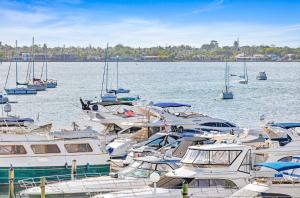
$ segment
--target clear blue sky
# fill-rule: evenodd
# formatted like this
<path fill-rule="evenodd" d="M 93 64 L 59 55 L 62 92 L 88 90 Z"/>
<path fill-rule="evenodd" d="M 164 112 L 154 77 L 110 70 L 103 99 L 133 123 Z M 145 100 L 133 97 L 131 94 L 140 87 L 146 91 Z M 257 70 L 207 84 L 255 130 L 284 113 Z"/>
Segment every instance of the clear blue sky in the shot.
<path fill-rule="evenodd" d="M 212 40 L 218 40 L 221 46 L 231 45 L 238 36 L 242 45 L 259 45 L 264 44 L 268 45 L 300 47 L 300 0 L 294 0 L 178 0 L 0 0 L 0 41 L 11 44 L 17 39 L 21 45 L 29 44 L 32 36 L 35 36 L 38 43 L 47 43 L 51 46 L 65 45 L 70 46 L 86 46 L 90 44 L 94 46 L 104 46 L 108 41 L 111 45 L 122 44 L 137 47 L 158 46 L 187 44 L 194 46 L 199 46 Z"/>

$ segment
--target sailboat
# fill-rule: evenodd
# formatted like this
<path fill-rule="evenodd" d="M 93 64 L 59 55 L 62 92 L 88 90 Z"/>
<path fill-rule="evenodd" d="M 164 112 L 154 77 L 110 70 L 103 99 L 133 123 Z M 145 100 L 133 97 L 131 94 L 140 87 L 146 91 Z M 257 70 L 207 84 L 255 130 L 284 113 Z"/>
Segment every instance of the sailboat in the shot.
<path fill-rule="evenodd" d="M 117 79 L 116 89 L 111 89 L 107 92 L 112 93 L 118 94 L 121 93 L 129 93 L 130 91 L 129 89 L 119 88 L 119 57 L 117 57 L 117 76 L 116 81 Z"/>
<path fill-rule="evenodd" d="M 32 43 L 32 82 L 31 82 L 27 84 L 27 88 L 32 89 L 36 89 L 36 91 L 45 91 L 47 87 L 47 84 L 45 83 L 40 79 L 35 78 L 35 72 L 34 74 L 35 69 L 34 60 L 35 62 L 34 57 L 35 59 L 34 50 L 34 38 L 33 36 Z"/>
<path fill-rule="evenodd" d="M 225 90 L 222 91 L 221 95 L 221 99 L 233 99 L 233 94 L 229 89 L 229 67 L 227 63 L 227 62 L 226 60 L 225 76 Z"/>
<path fill-rule="evenodd" d="M 108 89 L 108 43 L 107 46 L 105 53 L 105 61 L 103 75 L 102 82 L 101 97 L 101 101 L 104 102 L 115 102 L 117 101 L 117 97 L 115 91 L 114 93 L 110 93 Z M 103 94 L 104 84 L 105 82 L 106 89 L 106 93 Z"/>
<path fill-rule="evenodd" d="M 25 86 L 28 84 L 26 83 L 22 83 L 18 82 L 18 52 L 17 39 L 16 42 L 16 49 L 15 64 L 15 68 L 16 74 L 15 72 L 16 80 L 16 87 L 14 88 L 9 88 L 5 89 L 6 93 L 9 95 L 24 95 L 33 94 L 37 94 L 37 90 L 33 88 L 19 87 L 20 86 Z"/>
<path fill-rule="evenodd" d="M 45 67 L 46 72 L 45 70 L 45 72 L 46 76 L 44 82 L 47 86 L 47 88 L 56 88 L 57 86 L 57 80 L 52 79 L 48 79 L 48 62 L 47 57 L 48 59 L 47 50 L 47 45 L 46 48 L 44 50 L 44 59 L 43 64 L 42 71 L 40 79 L 35 79 L 38 80 L 42 81 L 43 72 L 44 70 L 44 65 Z"/>
<path fill-rule="evenodd" d="M 245 58 L 244 56 L 244 75 L 240 77 L 242 78 L 239 80 L 240 85 L 241 84 L 248 84 L 248 79 L 247 68 Z"/>

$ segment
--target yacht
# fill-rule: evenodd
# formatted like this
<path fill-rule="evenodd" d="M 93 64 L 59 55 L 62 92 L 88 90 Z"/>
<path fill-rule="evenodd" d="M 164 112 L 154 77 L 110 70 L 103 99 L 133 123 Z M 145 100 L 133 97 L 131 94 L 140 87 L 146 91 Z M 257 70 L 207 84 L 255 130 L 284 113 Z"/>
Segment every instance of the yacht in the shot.
<path fill-rule="evenodd" d="M 136 188 L 142 188 L 152 183 L 149 177 L 154 172 L 155 172 L 162 176 L 168 172 L 180 167 L 179 160 L 164 160 L 164 159 L 151 156 L 146 157 L 138 158 L 134 160 L 131 164 L 124 169 L 116 173 L 111 173 L 110 176 L 106 176 L 89 178 L 79 179 L 71 181 L 67 181 L 51 184 L 47 184 L 45 189 L 47 196 L 64 197 L 68 196 L 71 197 L 89 197 L 96 193 L 105 193 L 129 189 Z M 21 197 L 35 197 L 40 196 L 40 187 L 36 187 L 32 188 L 28 188 L 20 193 Z"/>
<path fill-rule="evenodd" d="M 277 172 L 273 177 L 265 178 L 267 177 L 257 177 L 253 179 L 254 181 L 233 194 L 231 197 L 234 198 L 242 197 L 246 198 L 267 197 L 299 197 L 300 193 L 300 183 L 299 176 L 292 173 L 287 173 L 287 171 L 293 172 L 295 170 L 300 169 L 300 162 L 270 162 L 268 163 L 261 163 L 257 165 L 268 168 L 273 170 Z"/>
<path fill-rule="evenodd" d="M 261 72 L 259 72 L 256 77 L 257 80 L 267 80 L 267 75 L 265 71 Z"/>
<path fill-rule="evenodd" d="M 71 171 L 71 167 L 73 160 L 76 160 L 78 174 L 94 173 L 97 174 L 109 174 L 109 156 L 104 149 L 105 145 L 101 143 L 96 134 L 90 129 L 77 131 L 59 132 L 45 132 L 37 129 L 31 132 L 32 133 L 10 131 L 10 133 L 0 133 L 0 159 L 1 163 L 0 172 L 0 184 L 8 184 L 8 170 L 12 167 L 14 168 L 15 178 L 15 182 L 21 182 L 22 180 L 24 185 L 33 178 L 45 176 L 53 176 L 48 179 L 55 179 L 55 175 L 69 175 Z"/>
<path fill-rule="evenodd" d="M 154 190 L 153 186 L 150 186 L 142 188 L 138 188 L 105 194 L 100 194 L 93 197 L 96 198 L 116 198 L 123 197 L 121 198 L 138 197 L 152 197 L 163 198 L 165 197 L 182 198 L 182 185 L 185 181 L 189 187 L 189 197 L 224 197 L 229 196 L 247 184 L 251 169 L 251 160 L 250 155 L 251 151 L 251 147 L 243 145 L 231 144 L 212 144 L 214 145 L 195 146 L 191 146 L 181 161 L 182 167 L 169 172 L 159 180 L 156 185 L 158 187 Z"/>
<path fill-rule="evenodd" d="M 171 126 L 172 131 L 182 132 L 188 129 L 196 129 L 207 132 L 211 132 L 215 131 L 220 132 L 238 132 L 241 130 L 236 125 L 228 121 L 221 119 L 215 118 L 202 114 L 192 111 L 191 105 L 187 104 L 170 102 L 159 102 L 153 104 L 150 109 L 151 115 L 155 115 L 155 116 L 160 118 L 160 121 L 155 122 L 157 123 L 160 122 Z"/>

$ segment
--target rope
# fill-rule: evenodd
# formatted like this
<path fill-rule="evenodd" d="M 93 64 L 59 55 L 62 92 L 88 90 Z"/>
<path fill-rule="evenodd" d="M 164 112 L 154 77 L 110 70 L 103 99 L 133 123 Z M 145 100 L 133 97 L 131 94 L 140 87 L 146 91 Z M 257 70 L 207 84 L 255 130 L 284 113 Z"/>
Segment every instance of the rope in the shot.
<path fill-rule="evenodd" d="M 45 59 L 43 62 L 42 69 L 40 77 L 41 81 L 42 80 L 44 68 L 45 64 Z"/>

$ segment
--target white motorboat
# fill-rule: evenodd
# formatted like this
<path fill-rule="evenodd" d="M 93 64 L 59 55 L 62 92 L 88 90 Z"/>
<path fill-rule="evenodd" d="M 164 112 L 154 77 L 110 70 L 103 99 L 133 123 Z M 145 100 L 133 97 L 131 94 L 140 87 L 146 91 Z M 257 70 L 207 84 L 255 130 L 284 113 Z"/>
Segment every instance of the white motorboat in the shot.
<path fill-rule="evenodd" d="M 26 132 L 25 133 L 12 131 L 0 134 L 0 159 L 2 162 L 0 169 L 0 184 L 8 184 L 8 170 L 12 167 L 14 168 L 15 182 L 19 182 L 24 185 L 32 180 L 30 179 L 45 176 L 51 177 L 48 180 L 57 179 L 53 176 L 60 175 L 70 175 L 72 162 L 76 160 L 78 174 L 86 174 L 90 173 L 95 174 L 108 174 L 109 170 L 109 156 L 105 150 L 105 144 L 102 144 L 96 135 L 91 135 L 92 130 L 74 131 L 69 131 L 68 133 L 58 132 L 50 133 L 37 129 L 30 133 Z"/>
<path fill-rule="evenodd" d="M 242 197 L 244 198 L 267 197 L 299 197 L 300 193 L 300 183 L 299 176 L 292 173 L 286 173 L 288 172 L 292 172 L 296 169 L 300 170 L 300 162 L 271 162 L 267 163 L 262 163 L 258 165 L 271 169 L 272 169 L 278 172 L 273 177 L 269 178 L 264 177 L 262 178 L 256 177 L 252 183 L 247 185 L 232 195 L 231 198 L 238 198 Z"/>
<path fill-rule="evenodd" d="M 155 191 L 153 187 L 138 188 L 94 196 L 94 198 L 116 198 L 123 197 L 121 198 L 137 197 L 148 198 L 152 197 L 163 198 L 165 197 L 182 198 L 182 186 L 183 182 L 187 182 L 189 186 L 189 197 L 225 197 L 230 195 L 247 184 L 251 169 L 251 160 L 250 155 L 251 151 L 251 147 L 242 145 L 230 144 L 212 144 L 214 145 L 195 146 L 191 146 L 181 161 L 183 164 L 181 168 L 169 172 L 156 183 L 157 187 Z"/>
<path fill-rule="evenodd" d="M 261 72 L 259 72 L 256 77 L 257 80 L 267 80 L 267 75 L 265 71 Z"/>
<path fill-rule="evenodd" d="M 139 158 L 135 160 L 129 166 L 117 173 L 113 173 L 109 176 L 95 177 L 91 178 L 77 179 L 78 180 L 60 182 L 46 185 L 45 189 L 47 196 L 63 197 L 67 196 L 72 197 L 90 197 L 90 195 L 97 193 L 104 193 L 117 191 L 135 188 L 142 188 L 152 183 L 149 178 L 152 173 L 155 172 L 162 176 L 166 173 L 180 167 L 180 164 L 178 160 L 165 160 L 160 158 L 148 156 L 148 157 Z M 41 195 L 40 187 L 33 187 L 25 190 L 21 192 L 21 196 L 30 197 L 36 197 Z"/>
<path fill-rule="evenodd" d="M 182 132 L 187 129 L 196 129 L 208 132 L 212 131 L 223 132 L 238 132 L 241 130 L 236 125 L 228 121 L 221 119 L 215 118 L 202 114 L 195 112 L 191 111 L 191 105 L 187 104 L 178 103 L 170 102 L 159 102 L 152 105 L 150 109 L 151 113 L 155 115 L 160 118 L 160 122 L 171 126 L 173 132 L 174 131 Z"/>

